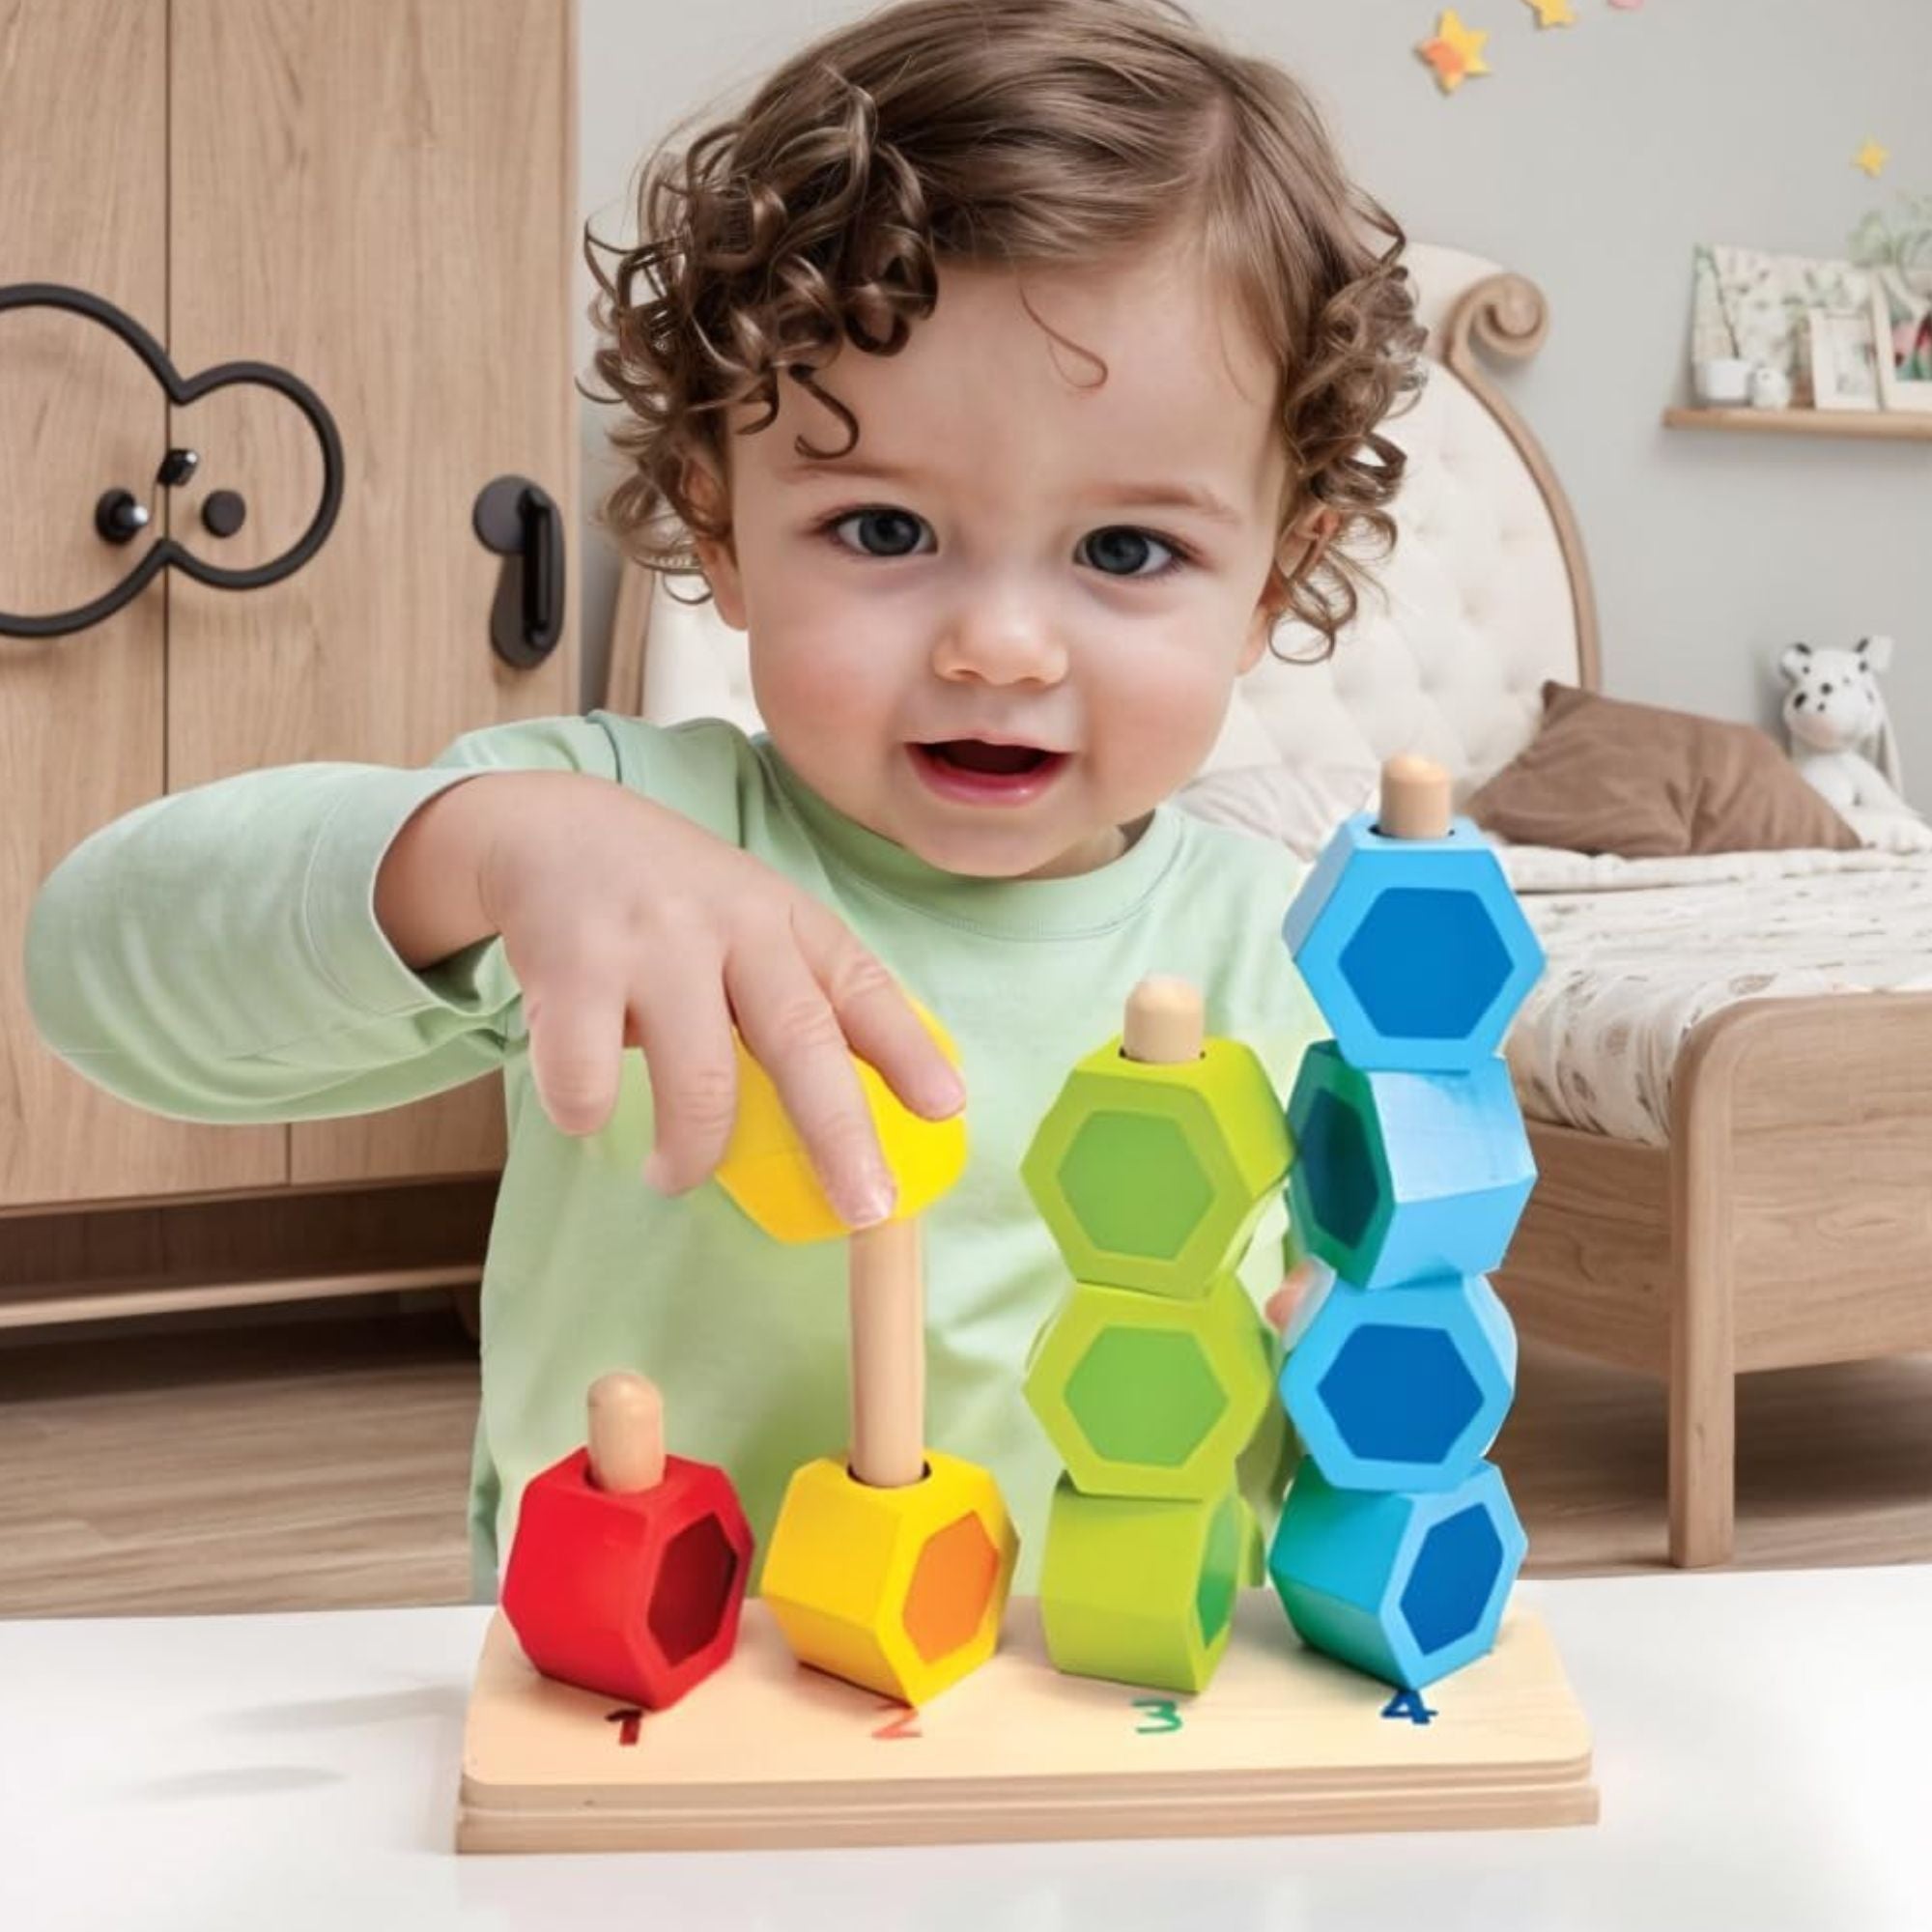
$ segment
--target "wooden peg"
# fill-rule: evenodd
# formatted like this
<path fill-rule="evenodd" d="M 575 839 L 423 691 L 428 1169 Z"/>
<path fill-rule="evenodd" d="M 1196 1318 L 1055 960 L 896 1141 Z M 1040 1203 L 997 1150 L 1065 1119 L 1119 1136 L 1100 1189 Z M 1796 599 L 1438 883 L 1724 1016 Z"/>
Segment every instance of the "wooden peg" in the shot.
<path fill-rule="evenodd" d="M 599 1378 L 589 1389 L 587 1440 L 591 1478 L 598 1489 L 616 1493 L 631 1493 L 656 1488 L 665 1478 L 665 1458 L 662 1398 L 654 1383 L 632 1371 L 613 1371 Z"/>
<path fill-rule="evenodd" d="M 1450 778 L 1444 766 L 1415 753 L 1398 753 L 1385 760 L 1381 770 L 1380 804 L 1377 831 L 1383 837 L 1396 839 L 1434 839 L 1448 837 L 1452 817 Z"/>
<path fill-rule="evenodd" d="M 921 1482 L 925 1468 L 923 1437 L 925 1382 L 923 1293 L 919 1216 L 914 1214 L 852 1232 L 849 1241 L 849 1288 L 851 1410 L 850 1470 L 857 1480 L 875 1488 L 897 1488 Z"/>
<path fill-rule="evenodd" d="M 1122 1057 L 1144 1063 L 1169 1065 L 1198 1061 L 1204 1052 L 1205 1021 L 1202 995 L 1191 982 L 1174 976 L 1149 974 L 1130 991 L 1126 1004 L 1122 1045 Z"/>

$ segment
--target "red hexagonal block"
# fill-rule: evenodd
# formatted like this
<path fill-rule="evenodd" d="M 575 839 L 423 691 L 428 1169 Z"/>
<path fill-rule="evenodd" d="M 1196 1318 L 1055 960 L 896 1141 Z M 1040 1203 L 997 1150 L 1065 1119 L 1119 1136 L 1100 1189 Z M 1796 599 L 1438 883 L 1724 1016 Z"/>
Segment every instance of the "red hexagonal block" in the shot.
<path fill-rule="evenodd" d="M 648 1489 L 616 1492 L 597 1487 L 585 1446 L 532 1478 L 525 1492 L 501 1593 L 502 1608 L 532 1665 L 543 1674 L 655 1710 L 669 1705 L 725 1662 L 734 1649 L 753 1551 L 753 1537 L 728 1476 L 717 1466 L 666 1455 L 663 1479 Z"/>

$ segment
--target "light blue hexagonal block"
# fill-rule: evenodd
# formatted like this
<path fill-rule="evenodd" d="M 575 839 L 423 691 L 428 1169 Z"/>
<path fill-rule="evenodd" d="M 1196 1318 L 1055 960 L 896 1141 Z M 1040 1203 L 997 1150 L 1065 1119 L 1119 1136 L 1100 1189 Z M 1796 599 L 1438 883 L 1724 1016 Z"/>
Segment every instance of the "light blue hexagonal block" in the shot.
<path fill-rule="evenodd" d="M 1340 826 L 1288 911 L 1282 932 L 1347 1061 L 1362 1069 L 1467 1070 L 1494 1054 L 1510 1021 L 1544 966 L 1543 951 L 1508 886 L 1499 861 L 1485 835 L 1468 818 L 1456 818 L 1446 838 L 1392 840 L 1378 834 L 1370 811 L 1356 814 Z"/>
<path fill-rule="evenodd" d="M 1298 1435 L 1327 1483 L 1341 1489 L 1439 1492 L 1461 1485 L 1492 1443 L 1512 1403 L 1518 1351 L 1516 1333 L 1507 1311 L 1485 1277 L 1441 1276 L 1371 1293 L 1337 1279 L 1291 1348 L 1279 1378 L 1280 1396 Z"/>
<path fill-rule="evenodd" d="M 1362 1071 L 1350 1065 L 1333 1040 L 1315 1043 L 1305 1051 L 1287 1110 L 1296 1153 L 1289 1189 L 1289 1208 L 1301 1241 L 1350 1282 L 1366 1290 L 1437 1273 L 1483 1274 L 1500 1266 L 1535 1180 L 1536 1168 L 1505 1062 L 1494 1055 L 1463 1072 Z"/>
<path fill-rule="evenodd" d="M 1421 1689 L 1491 1651 L 1527 1542 L 1497 1468 L 1487 1462 L 1454 1490 L 1423 1495 L 1336 1489 L 1306 1459 L 1297 1469 L 1270 1548 L 1268 1571 L 1293 1628 L 1309 1646 L 1403 1689 Z"/>

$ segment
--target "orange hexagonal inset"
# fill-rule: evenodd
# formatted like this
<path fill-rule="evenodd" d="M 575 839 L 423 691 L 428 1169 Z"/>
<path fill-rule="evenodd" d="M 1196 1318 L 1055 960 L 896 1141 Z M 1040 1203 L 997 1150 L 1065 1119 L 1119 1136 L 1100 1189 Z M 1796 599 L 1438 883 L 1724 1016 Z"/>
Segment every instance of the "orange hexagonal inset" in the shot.
<path fill-rule="evenodd" d="M 966 1513 L 931 1538 L 918 1559 L 907 1593 L 904 1619 L 908 1635 L 925 1662 L 934 1662 L 964 1645 L 980 1627 L 999 1576 L 1001 1558 L 977 1516 Z"/>

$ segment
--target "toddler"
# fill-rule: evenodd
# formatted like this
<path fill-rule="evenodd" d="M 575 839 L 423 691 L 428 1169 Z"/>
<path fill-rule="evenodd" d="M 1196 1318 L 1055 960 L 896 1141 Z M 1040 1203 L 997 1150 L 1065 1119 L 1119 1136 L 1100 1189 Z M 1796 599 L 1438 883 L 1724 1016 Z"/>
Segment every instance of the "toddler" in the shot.
<path fill-rule="evenodd" d="M 1320 1022 L 1278 934 L 1301 869 L 1284 850 L 1189 817 L 1167 802 L 1212 748 L 1236 680 L 1293 618 L 1325 650 L 1354 610 L 1362 538 L 1387 546 L 1402 457 L 1376 426 L 1416 381 L 1418 339 L 1397 224 L 1348 182 L 1307 99 L 1279 67 L 1230 52 L 1163 0 L 905 0 L 826 36 L 778 69 L 740 114 L 653 156 L 639 184 L 639 242 L 598 279 L 596 370 L 624 407 L 612 438 L 627 465 L 603 515 L 634 556 L 703 586 L 747 643 L 764 736 L 707 720 L 666 728 L 604 710 L 474 730 L 419 770 L 333 762 L 253 771 L 150 803 L 87 838 L 41 889 L 27 933 L 28 998 L 45 1041 L 90 1078 L 139 1106 L 196 1122 L 280 1122 L 385 1109 L 501 1069 L 511 1136 L 483 1278 L 481 1386 L 469 1511 L 476 1597 L 493 1597 L 526 1481 L 582 1440 L 586 1385 L 611 1366 L 638 1366 L 665 1384 L 674 1449 L 729 1469 L 762 1545 L 792 1468 L 846 1441 L 846 1312 L 842 1244 L 775 1245 L 710 1183 L 735 1111 L 732 1026 L 773 1076 L 837 1207 L 857 1227 L 894 1206 L 850 1054 L 929 1118 L 970 1107 L 968 1171 L 927 1216 L 928 1440 L 995 1473 L 1023 1538 L 1018 1588 L 1034 1581 L 1057 1459 L 1020 1394 L 1026 1349 L 1068 1284 L 1018 1176 L 1024 1147 L 1074 1061 L 1117 1029 L 1128 988 L 1154 970 L 1200 985 L 1210 1029 L 1253 1044 L 1284 1092 Z M 1277 1202 L 1242 1269 L 1262 1304 L 1294 1260 Z M 1241 1472 L 1258 1503 L 1280 1493 L 1278 1415 Z M 937 1013 L 961 1050 L 963 1084 L 919 1025 L 908 993 Z"/>

